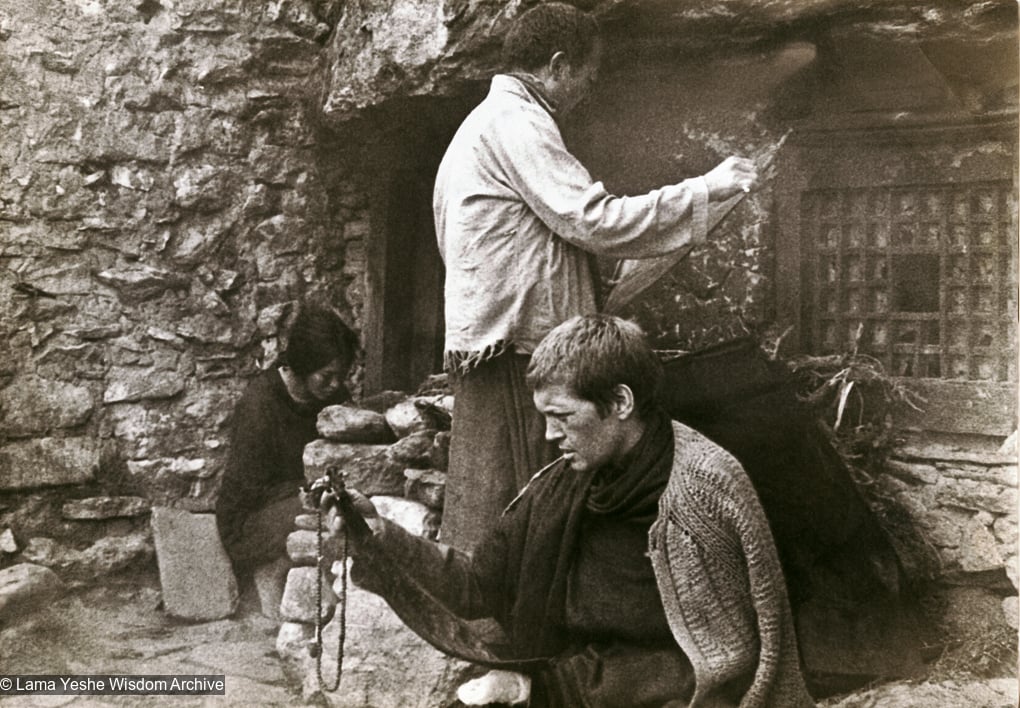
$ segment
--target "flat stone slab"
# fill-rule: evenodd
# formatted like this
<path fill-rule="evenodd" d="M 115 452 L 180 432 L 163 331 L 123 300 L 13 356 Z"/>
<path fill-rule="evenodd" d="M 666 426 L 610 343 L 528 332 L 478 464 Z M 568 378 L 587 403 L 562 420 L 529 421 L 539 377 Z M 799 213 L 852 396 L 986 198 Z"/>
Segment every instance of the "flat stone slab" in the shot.
<path fill-rule="evenodd" d="M 7 490 L 83 483 L 92 480 L 99 463 L 99 449 L 95 439 L 84 437 L 67 438 L 42 438 L 10 442 L 0 448 L 0 470 L 6 471 L 0 480 L 0 490 Z"/>
<path fill-rule="evenodd" d="M 215 517 L 211 514 L 195 514 L 182 510 L 157 506 L 152 513 L 151 521 L 165 609 L 171 615 L 185 619 L 204 620 L 219 619 L 233 614 L 237 607 L 239 597 L 237 583 L 228 557 L 219 538 Z"/>
<path fill-rule="evenodd" d="M 63 592 L 64 587 L 63 583 L 54 571 L 43 566 L 29 563 L 22 563 L 0 570 L 0 626 L 11 624 L 16 620 L 24 618 L 28 613 L 41 606 L 46 604 Z"/>

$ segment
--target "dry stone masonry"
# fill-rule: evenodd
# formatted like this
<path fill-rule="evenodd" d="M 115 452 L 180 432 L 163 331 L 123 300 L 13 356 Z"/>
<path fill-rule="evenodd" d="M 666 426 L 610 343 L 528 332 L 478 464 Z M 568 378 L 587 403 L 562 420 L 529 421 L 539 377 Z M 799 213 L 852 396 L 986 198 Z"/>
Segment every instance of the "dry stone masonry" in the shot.
<path fill-rule="evenodd" d="M 403 526 L 411 534 L 436 539 L 441 517 L 449 434 L 436 428 L 449 427 L 453 398 L 447 394 L 405 397 L 394 391 L 367 402 L 384 409 L 380 412 L 353 406 L 332 406 L 320 412 L 317 427 L 322 438 L 306 446 L 304 458 L 307 480 L 312 482 L 334 467 L 342 471 L 347 485 L 369 495 L 381 515 Z M 347 628 L 344 670 L 341 691 L 323 694 L 332 706 L 387 705 L 428 706 L 448 703 L 466 666 L 437 652 L 407 629 L 382 600 L 349 584 L 346 593 Z M 313 512 L 299 514 L 286 545 L 291 564 L 279 606 L 282 623 L 276 642 L 277 650 L 300 682 L 305 697 L 322 696 L 315 660 L 308 651 L 314 642 L 317 613 L 325 624 L 322 660 L 324 681 L 331 685 L 335 677 L 335 653 L 339 637 L 338 593 L 342 593 L 343 564 L 335 557 L 336 537 L 324 535 L 321 581 L 317 570 L 318 520 Z M 317 605 L 320 581 L 322 605 Z M 272 615 L 274 607 L 262 610 Z M 272 601 L 271 592 L 262 596 Z"/>

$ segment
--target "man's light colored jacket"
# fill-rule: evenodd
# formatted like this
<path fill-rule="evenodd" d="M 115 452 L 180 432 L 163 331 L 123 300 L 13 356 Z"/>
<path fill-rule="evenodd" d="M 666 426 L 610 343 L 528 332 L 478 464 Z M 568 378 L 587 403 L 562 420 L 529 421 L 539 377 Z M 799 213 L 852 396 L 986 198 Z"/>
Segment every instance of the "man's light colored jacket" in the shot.
<path fill-rule="evenodd" d="M 493 77 L 489 94 L 464 121 L 449 146 L 437 173 L 433 202 L 438 245 L 446 267 L 445 306 L 446 329 L 445 348 L 447 369 L 466 369 L 512 346 L 517 352 L 530 353 L 548 331 L 571 316 L 595 312 L 594 284 L 585 252 L 613 258 L 639 259 L 663 255 L 685 245 L 706 239 L 708 190 L 701 176 L 630 198 L 610 195 L 566 148 L 549 106 L 517 78 L 501 74 Z"/>

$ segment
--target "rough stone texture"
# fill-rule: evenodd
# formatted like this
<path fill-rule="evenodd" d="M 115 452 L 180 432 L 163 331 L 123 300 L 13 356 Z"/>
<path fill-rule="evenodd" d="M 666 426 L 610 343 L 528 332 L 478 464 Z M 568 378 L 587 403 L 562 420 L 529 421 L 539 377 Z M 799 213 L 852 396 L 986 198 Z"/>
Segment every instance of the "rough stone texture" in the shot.
<path fill-rule="evenodd" d="M 150 512 L 150 504 L 148 500 L 141 497 L 125 496 L 105 496 L 74 500 L 64 503 L 61 514 L 67 519 L 88 519 L 97 520 L 121 517 L 138 517 Z"/>
<path fill-rule="evenodd" d="M 169 614 L 186 619 L 205 620 L 219 619 L 231 615 L 236 609 L 239 597 L 237 584 L 228 558 L 219 538 L 214 514 L 195 514 L 179 509 L 156 507 L 152 511 L 151 521 L 165 609 Z"/>
<path fill-rule="evenodd" d="M 338 467 L 343 473 L 345 482 L 348 486 L 368 495 L 383 494 L 402 494 L 404 481 L 402 464 L 390 458 L 387 453 L 388 446 L 344 444 L 319 439 L 306 446 L 303 457 L 306 479 L 312 481 L 326 474 L 329 467 Z"/>
<path fill-rule="evenodd" d="M 426 521 L 429 510 L 424 505 L 414 501 L 400 497 L 386 496 L 374 496 L 370 498 L 381 516 L 398 524 L 413 535 L 422 536 L 426 535 L 427 527 Z"/>
<path fill-rule="evenodd" d="M 430 462 L 435 431 L 419 431 L 405 437 L 390 446 L 388 453 L 390 458 L 407 466 L 420 468 L 428 466 Z"/>
<path fill-rule="evenodd" d="M 41 438 L 12 442 L 0 448 L 0 489 L 9 490 L 58 485 L 83 483 L 92 479 L 99 464 L 99 450 L 95 440 L 88 438 Z"/>
<path fill-rule="evenodd" d="M 323 107 L 326 115 L 337 121 L 352 119 L 360 110 L 400 96 L 446 94 L 461 91 L 467 82 L 485 79 L 499 66 L 498 56 L 502 36 L 515 16 L 529 5 L 522 3 L 495 3 L 484 0 L 426 3 L 409 0 L 389 0 L 352 7 L 342 15 L 329 46 L 331 84 Z M 771 36 L 780 25 L 790 34 L 817 32 L 833 20 L 855 25 L 860 31 L 878 36 L 893 36 L 909 42 L 923 32 L 928 36 L 973 36 L 1000 31 L 1005 3 L 988 3 L 972 10 L 939 6 L 938 10 L 875 1 L 849 4 L 831 0 L 774 0 L 766 3 L 749 0 L 694 0 L 679 7 L 668 0 L 597 0 L 583 4 L 601 17 L 610 51 L 646 57 L 650 51 L 673 55 L 694 54 L 710 49 L 738 49 Z"/>
<path fill-rule="evenodd" d="M 446 474 L 440 471 L 433 470 L 407 469 L 405 473 L 406 481 L 404 494 L 407 498 L 421 503 L 432 509 L 442 510 L 445 498 Z"/>
<path fill-rule="evenodd" d="M 433 441 L 433 448 L 430 455 L 430 466 L 441 471 L 447 471 L 449 462 L 449 456 L 450 434 L 448 431 L 440 431 L 436 435 Z"/>
<path fill-rule="evenodd" d="M 77 427 L 86 422 L 96 407 L 92 395 L 87 387 L 32 376 L 13 379 L 11 383 L 0 392 L 0 410 L 7 434 L 13 437 L 32 435 L 43 435 L 54 429 Z"/>
<path fill-rule="evenodd" d="M 388 426 L 385 417 L 380 413 L 350 406 L 338 405 L 324 408 L 318 416 L 317 429 L 320 435 L 327 439 L 339 442 L 370 443 L 387 443 L 393 441 L 393 433 Z"/>
<path fill-rule="evenodd" d="M 18 552 L 18 546 L 13 533 L 10 528 L 5 528 L 3 532 L 0 535 L 0 552 L 7 554 L 12 554 Z"/>
<path fill-rule="evenodd" d="M 148 533 L 136 532 L 125 536 L 109 536 L 101 538 L 85 549 L 79 550 L 65 545 L 51 538 L 41 537 L 31 538 L 21 553 L 21 558 L 54 569 L 65 579 L 76 584 L 92 582 L 105 576 L 133 566 L 138 566 L 151 561 L 153 554 L 153 548 Z"/>
<path fill-rule="evenodd" d="M 29 615 L 34 610 L 49 603 L 63 591 L 63 584 L 55 572 L 44 566 L 31 563 L 22 563 L 0 570 L 0 625 L 9 626 Z"/>
<path fill-rule="evenodd" d="M 253 579 L 256 592 L 260 605 L 262 615 L 274 621 L 281 621 L 280 607 L 290 564 L 286 558 L 279 558 L 272 562 L 263 564 L 255 569 Z"/>
<path fill-rule="evenodd" d="M 285 621 L 314 624 L 316 616 L 316 593 L 317 573 L 316 568 L 305 566 L 291 569 L 288 574 L 279 612 Z M 323 601 L 321 611 L 323 620 L 328 620 L 336 605 L 337 599 L 331 588 L 330 581 L 326 575 L 328 571 L 323 570 L 322 597 Z"/>
<path fill-rule="evenodd" d="M 422 414 L 417 405 L 415 399 L 409 399 L 399 403 L 388 409 L 385 413 L 386 421 L 398 438 L 405 438 L 413 433 L 425 431 L 430 427 L 428 422 Z"/>
<path fill-rule="evenodd" d="M 1015 706 L 1018 700 L 1017 681 L 1011 678 L 999 678 L 980 681 L 949 681 L 930 683 L 893 682 L 871 690 L 859 692 L 847 697 L 825 701 L 821 705 L 830 708 L 916 708 L 920 706 L 929 706 L 941 708 L 972 708 L 979 706 L 986 708 L 1005 708 Z"/>
<path fill-rule="evenodd" d="M 126 461 L 134 463 L 132 484 L 161 501 L 211 507 L 225 448 L 206 445 L 225 438 L 232 405 L 265 356 L 264 341 L 277 339 L 297 301 L 307 297 L 334 305 L 360 330 L 362 301 L 346 298 L 364 292 L 361 270 L 345 271 L 344 253 L 370 237 L 371 230 L 345 232 L 344 223 L 369 224 L 363 191 L 350 177 L 349 142 L 341 136 L 319 136 L 314 109 L 321 45 L 337 12 L 321 2 L 233 3 L 222 0 L 126 5 L 109 1 L 37 4 L 0 0 L 0 135 L 0 292 L 0 484 L 4 489 L 85 482 L 98 465 L 107 479 L 121 479 Z M 57 451 L 47 437 L 69 427 L 88 439 L 88 464 L 76 472 L 56 458 L 27 475 L 24 462 L 52 459 Z M 166 484 L 148 479 L 166 473 L 163 465 L 146 461 L 207 456 L 209 483 Z"/>
<path fill-rule="evenodd" d="M 348 588 L 347 629 L 344 670 L 341 690 L 334 693 L 322 693 L 327 705 L 348 708 L 367 706 L 421 708 L 450 705 L 469 665 L 443 655 L 408 630 L 381 598 L 359 589 L 351 584 Z M 335 653 L 339 635 L 339 627 L 335 619 L 324 629 L 323 666 L 324 678 L 331 682 L 335 676 Z M 310 678 L 305 681 L 307 695 L 318 692 L 316 684 Z M 309 674 L 315 672 L 312 664 Z"/>
<path fill-rule="evenodd" d="M 317 561 L 317 530 L 309 530 L 299 529 L 288 535 L 286 543 L 287 554 L 294 565 L 315 565 Z M 330 567 L 333 560 L 333 550 L 335 546 L 335 537 L 331 534 L 323 532 L 323 567 Z"/>

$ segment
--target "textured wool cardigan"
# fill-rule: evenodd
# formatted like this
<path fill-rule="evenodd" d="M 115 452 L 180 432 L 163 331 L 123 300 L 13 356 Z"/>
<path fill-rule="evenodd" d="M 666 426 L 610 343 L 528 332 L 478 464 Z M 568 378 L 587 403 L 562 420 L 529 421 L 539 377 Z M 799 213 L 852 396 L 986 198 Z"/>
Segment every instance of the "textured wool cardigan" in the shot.
<path fill-rule="evenodd" d="M 674 421 L 675 450 L 673 470 L 659 504 L 659 516 L 649 532 L 649 551 L 666 615 L 676 640 L 694 667 L 696 688 L 691 706 L 722 706 L 712 693 L 728 681 L 753 669 L 755 680 L 740 702 L 741 708 L 763 707 L 792 708 L 815 705 L 806 689 L 800 669 L 795 630 L 782 571 L 769 526 L 755 490 L 739 462 L 720 447 L 687 426 Z"/>

